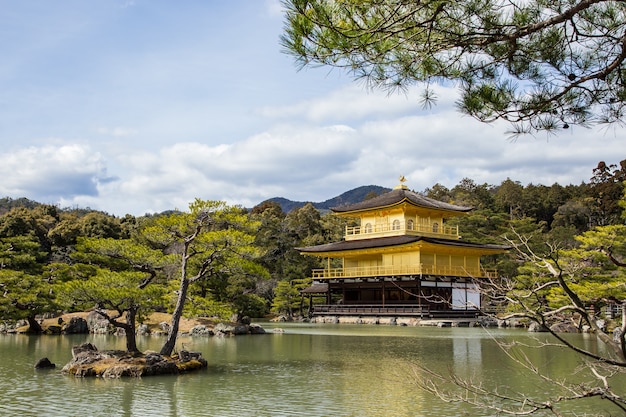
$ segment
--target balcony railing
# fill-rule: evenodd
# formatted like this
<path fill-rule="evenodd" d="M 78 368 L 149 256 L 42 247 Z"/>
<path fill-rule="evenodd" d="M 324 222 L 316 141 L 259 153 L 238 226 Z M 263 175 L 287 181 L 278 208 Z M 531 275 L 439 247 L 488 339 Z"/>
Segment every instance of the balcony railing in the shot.
<path fill-rule="evenodd" d="M 322 269 L 315 269 L 311 272 L 313 280 L 334 279 L 342 279 L 376 277 L 397 276 L 432 275 L 465 277 L 484 278 L 497 278 L 497 270 L 478 268 L 469 268 L 457 266 L 449 266 L 415 265 L 413 266 L 376 266 Z"/>
<path fill-rule="evenodd" d="M 323 315 L 327 314 L 334 315 L 360 315 L 369 316 L 373 315 L 380 316 L 399 316 L 416 316 L 423 317 L 429 315 L 430 309 L 428 305 L 407 304 L 405 305 L 400 304 L 384 305 L 378 304 L 368 305 L 364 304 L 344 305 L 338 305 L 313 305 L 312 315 Z"/>
<path fill-rule="evenodd" d="M 452 226 L 440 225 L 436 223 L 428 224 L 419 224 L 401 223 L 388 223 L 372 225 L 346 227 L 345 234 L 345 239 L 350 240 L 379 237 L 388 236 L 403 235 L 407 234 L 412 235 L 419 235 L 449 238 L 459 238 L 458 226 Z"/>

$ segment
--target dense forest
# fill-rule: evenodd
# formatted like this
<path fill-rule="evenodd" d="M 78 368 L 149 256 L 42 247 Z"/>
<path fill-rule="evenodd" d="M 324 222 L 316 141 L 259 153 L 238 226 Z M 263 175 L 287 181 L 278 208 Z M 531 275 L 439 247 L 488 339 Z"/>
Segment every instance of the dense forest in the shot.
<path fill-rule="evenodd" d="M 346 225 L 344 220 L 317 209 L 310 203 L 285 213 L 277 201 L 266 201 L 249 210 L 223 203 L 197 200 L 190 204 L 189 212 L 172 212 L 136 217 L 129 215 L 119 217 L 88 209 L 66 209 L 22 199 L 0 199 L 0 320 L 6 321 L 26 320 L 32 331 L 38 331 L 38 318 L 63 312 L 96 309 L 103 312 L 114 312 L 113 321 L 130 314 L 138 319 L 152 311 L 171 311 L 184 306 L 183 314 L 234 320 L 245 316 L 261 317 L 269 313 L 294 314 L 300 305 L 299 290 L 309 284 L 310 269 L 321 267 L 317 258 L 302 256 L 293 248 L 341 240 Z M 625 160 L 617 164 L 600 163 L 590 170 L 590 180 L 581 184 L 525 185 L 508 177 L 497 185 L 479 184 L 467 177 L 450 189 L 438 183 L 423 191 L 424 195 L 442 201 L 475 207 L 469 215 L 451 220 L 458 224 L 466 241 L 499 243 L 510 238 L 512 230 L 540 251 L 545 247 L 567 250 L 587 245 L 581 236 L 599 228 L 624 225 L 624 182 L 626 178 Z M 515 253 L 485 259 L 489 267 L 498 267 L 502 276 L 511 278 L 530 274 Z M 596 301 L 607 298 L 599 293 L 587 297 Z M 614 252 L 619 257 L 624 245 Z"/>

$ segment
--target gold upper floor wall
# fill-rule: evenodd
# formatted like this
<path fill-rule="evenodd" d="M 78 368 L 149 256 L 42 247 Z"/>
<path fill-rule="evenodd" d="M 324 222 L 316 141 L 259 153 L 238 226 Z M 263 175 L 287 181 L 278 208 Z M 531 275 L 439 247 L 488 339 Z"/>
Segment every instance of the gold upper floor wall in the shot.
<path fill-rule="evenodd" d="M 420 209 L 406 205 L 402 205 L 391 209 L 374 210 L 362 213 L 357 217 L 359 225 L 346 227 L 345 234 L 345 240 L 364 239 L 402 235 L 414 235 L 455 239 L 460 238 L 458 226 L 448 226 L 445 221 L 447 213 L 441 211 Z"/>
<path fill-rule="evenodd" d="M 375 222 L 377 223 L 367 222 L 361 226 L 348 226 L 345 230 L 345 240 L 367 239 L 372 238 L 402 235 L 409 235 L 438 237 L 450 239 L 456 239 L 460 238 L 458 226 L 447 226 L 441 221 L 424 222 L 416 223 L 413 219 L 403 220 L 396 219 L 390 222 Z"/>

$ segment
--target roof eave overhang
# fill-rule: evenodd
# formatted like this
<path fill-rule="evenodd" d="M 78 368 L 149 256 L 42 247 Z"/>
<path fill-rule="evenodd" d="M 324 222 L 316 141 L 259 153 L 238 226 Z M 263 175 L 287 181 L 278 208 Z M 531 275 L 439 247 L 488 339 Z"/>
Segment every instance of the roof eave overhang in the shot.
<path fill-rule="evenodd" d="M 494 245 L 488 245 L 465 243 L 457 240 L 439 239 L 434 239 L 422 237 L 414 237 L 407 241 L 390 241 L 386 245 L 381 241 L 379 245 L 375 244 L 360 246 L 358 241 L 352 241 L 350 245 L 345 245 L 345 241 L 341 243 L 343 246 L 336 246 L 335 244 L 296 248 L 302 255 L 337 257 L 347 254 L 353 254 L 373 252 L 385 252 L 405 249 L 415 247 L 448 248 L 448 250 L 459 250 L 479 255 L 488 255 L 505 253 L 510 247 Z M 321 246 L 328 246 L 327 250 L 319 248 Z M 379 239 L 368 241 L 371 243 Z"/>

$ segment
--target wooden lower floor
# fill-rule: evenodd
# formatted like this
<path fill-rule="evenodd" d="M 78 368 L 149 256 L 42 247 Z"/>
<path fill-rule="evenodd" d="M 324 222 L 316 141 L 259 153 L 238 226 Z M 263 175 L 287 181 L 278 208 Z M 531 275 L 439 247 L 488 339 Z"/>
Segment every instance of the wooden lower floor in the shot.
<path fill-rule="evenodd" d="M 391 277 L 329 280 L 315 284 L 307 290 L 302 291 L 302 296 L 309 296 L 309 316 L 331 315 L 374 316 L 398 316 L 428 318 L 461 318 L 478 316 L 481 306 L 481 297 L 477 284 L 472 280 L 459 277 L 454 278 L 437 276 L 422 277 L 418 276 Z M 314 295 L 317 302 L 313 302 Z"/>

